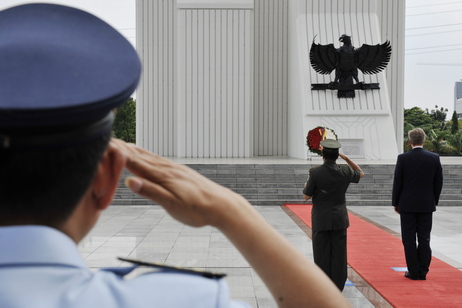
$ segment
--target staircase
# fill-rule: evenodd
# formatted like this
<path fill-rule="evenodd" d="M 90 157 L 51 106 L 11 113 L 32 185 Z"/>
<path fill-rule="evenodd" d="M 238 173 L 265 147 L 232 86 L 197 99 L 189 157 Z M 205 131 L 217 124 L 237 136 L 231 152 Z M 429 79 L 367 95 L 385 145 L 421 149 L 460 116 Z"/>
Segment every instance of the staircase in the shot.
<path fill-rule="evenodd" d="M 190 164 L 189 166 L 210 179 L 241 194 L 253 205 L 274 205 L 278 206 L 287 203 L 304 203 L 302 192 L 304 184 L 307 178 L 308 170 L 320 164 L 305 164 Z M 346 196 L 348 205 L 362 205 L 391 206 L 391 195 L 394 169 L 396 165 L 375 165 L 360 165 L 365 175 L 358 184 L 351 183 Z M 443 165 L 443 175 L 444 181 L 442 194 L 440 198 L 439 206 L 462 206 L 462 165 Z M 147 205 L 153 203 L 134 194 L 123 184 L 122 179 L 112 205 Z M 122 178 L 127 176 L 126 170 Z"/>

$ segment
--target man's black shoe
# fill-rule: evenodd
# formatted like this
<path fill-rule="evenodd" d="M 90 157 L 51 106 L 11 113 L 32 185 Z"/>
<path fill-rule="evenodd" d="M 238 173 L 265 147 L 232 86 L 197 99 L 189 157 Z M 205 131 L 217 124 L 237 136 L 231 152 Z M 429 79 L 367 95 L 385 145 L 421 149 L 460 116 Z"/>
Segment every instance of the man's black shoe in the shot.
<path fill-rule="evenodd" d="M 407 278 L 411 279 L 412 280 L 419 280 L 419 276 L 415 276 L 411 275 L 408 271 L 406 271 L 404 276 Z"/>

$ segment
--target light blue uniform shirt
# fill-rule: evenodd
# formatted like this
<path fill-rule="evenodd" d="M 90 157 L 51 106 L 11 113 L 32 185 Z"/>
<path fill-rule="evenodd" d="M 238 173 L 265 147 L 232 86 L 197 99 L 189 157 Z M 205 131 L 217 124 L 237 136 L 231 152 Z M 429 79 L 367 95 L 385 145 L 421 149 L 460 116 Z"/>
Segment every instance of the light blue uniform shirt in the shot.
<path fill-rule="evenodd" d="M 111 271 L 103 270 L 92 272 L 86 265 L 73 241 L 66 235 L 54 229 L 43 226 L 15 226 L 11 227 L 0 227 L 0 300 L 0 307 L 5 308 L 35 307 L 57 308 L 78 307 L 89 308 L 128 307 L 133 308 L 156 307 L 166 308 L 171 307 L 229 308 L 248 307 L 247 305 L 230 300 L 227 284 L 223 279 L 211 279 L 189 274 L 154 272 L 142 275 L 132 279 L 127 279 Z"/>

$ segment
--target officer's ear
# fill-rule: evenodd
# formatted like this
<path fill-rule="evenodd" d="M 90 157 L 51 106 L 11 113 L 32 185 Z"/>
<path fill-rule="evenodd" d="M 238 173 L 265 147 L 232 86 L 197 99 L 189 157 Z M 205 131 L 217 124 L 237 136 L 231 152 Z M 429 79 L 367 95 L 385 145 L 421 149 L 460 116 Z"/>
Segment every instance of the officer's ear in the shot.
<path fill-rule="evenodd" d="M 103 210 L 109 206 L 117 189 L 121 174 L 125 165 L 126 160 L 122 152 L 112 144 L 109 144 L 98 165 L 97 171 L 92 184 L 92 195 L 97 205 L 99 210 Z"/>

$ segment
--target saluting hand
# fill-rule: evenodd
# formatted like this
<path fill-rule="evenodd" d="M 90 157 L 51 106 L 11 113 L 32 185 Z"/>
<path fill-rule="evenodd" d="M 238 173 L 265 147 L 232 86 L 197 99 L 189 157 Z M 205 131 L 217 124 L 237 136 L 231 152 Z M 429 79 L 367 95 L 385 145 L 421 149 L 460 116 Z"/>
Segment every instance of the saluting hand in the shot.
<path fill-rule="evenodd" d="M 197 227 L 208 225 L 216 226 L 223 221 L 221 216 L 226 214 L 226 208 L 233 205 L 239 201 L 246 202 L 244 198 L 230 190 L 206 178 L 190 168 L 149 152 L 133 144 L 129 144 L 114 138 L 111 143 L 122 151 L 126 158 L 126 168 L 136 176 L 126 178 L 126 184 L 132 191 L 157 203 L 164 207 L 171 216 L 183 223 Z"/>

